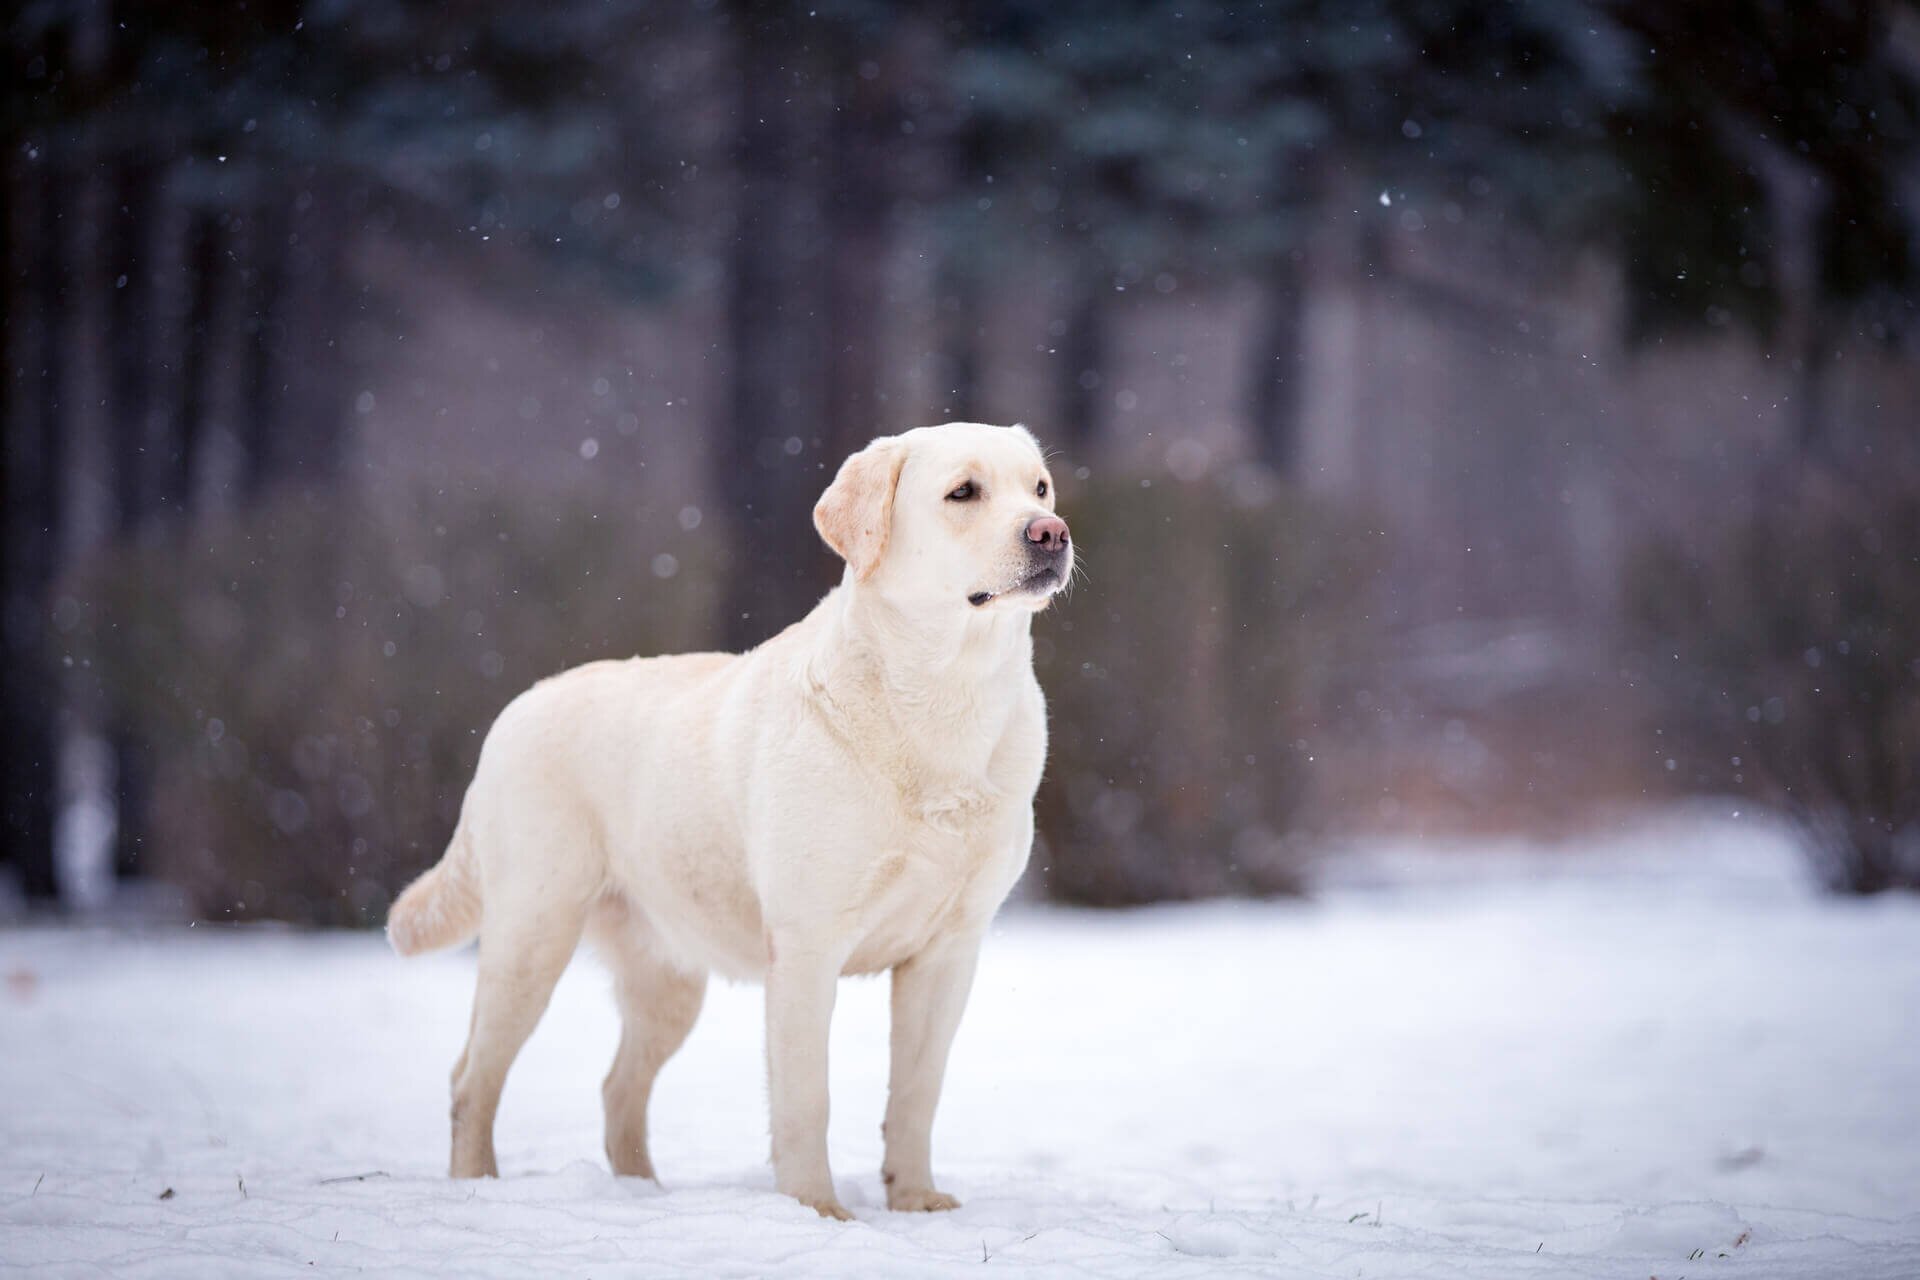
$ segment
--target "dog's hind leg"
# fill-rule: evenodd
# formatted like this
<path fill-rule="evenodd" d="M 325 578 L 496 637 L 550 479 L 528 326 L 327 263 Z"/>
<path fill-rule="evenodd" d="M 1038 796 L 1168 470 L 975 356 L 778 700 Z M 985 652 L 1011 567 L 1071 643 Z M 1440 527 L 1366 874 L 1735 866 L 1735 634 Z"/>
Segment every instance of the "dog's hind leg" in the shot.
<path fill-rule="evenodd" d="M 648 1145 L 647 1111 L 653 1084 L 661 1067 L 684 1043 L 702 1006 L 707 976 L 682 972 L 662 960 L 648 935 L 648 927 L 620 898 L 603 898 L 589 922 L 589 937 L 595 951 L 612 971 L 622 1019 L 621 1042 L 603 1088 L 606 1123 L 605 1150 L 615 1174 L 655 1178 Z"/>
<path fill-rule="evenodd" d="M 492 1129 L 508 1069 L 547 1007 L 553 989 L 578 944 L 591 902 L 599 890 L 598 878 L 583 848 L 578 855 L 563 854 L 540 866 L 541 880 L 503 885 L 497 893 L 490 883 L 480 935 L 478 977 L 470 1033 L 452 1081 L 452 1135 L 450 1173 L 455 1178 L 498 1176 Z M 553 848 L 555 834 L 549 827 L 540 844 Z"/>

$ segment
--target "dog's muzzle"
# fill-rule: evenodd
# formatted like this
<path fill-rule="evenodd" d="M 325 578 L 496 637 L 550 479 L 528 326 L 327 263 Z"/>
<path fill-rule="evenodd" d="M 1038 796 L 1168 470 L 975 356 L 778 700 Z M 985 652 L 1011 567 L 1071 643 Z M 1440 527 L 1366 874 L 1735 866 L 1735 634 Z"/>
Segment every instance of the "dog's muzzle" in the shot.
<path fill-rule="evenodd" d="M 1030 520 L 1023 531 L 1027 549 L 1028 573 L 1012 586 L 998 591 L 980 591 L 967 596 L 969 603 L 976 607 L 983 606 L 998 596 L 1016 594 L 1050 594 L 1064 584 L 1071 557 L 1070 532 L 1065 521 L 1054 515 L 1043 515 Z"/>

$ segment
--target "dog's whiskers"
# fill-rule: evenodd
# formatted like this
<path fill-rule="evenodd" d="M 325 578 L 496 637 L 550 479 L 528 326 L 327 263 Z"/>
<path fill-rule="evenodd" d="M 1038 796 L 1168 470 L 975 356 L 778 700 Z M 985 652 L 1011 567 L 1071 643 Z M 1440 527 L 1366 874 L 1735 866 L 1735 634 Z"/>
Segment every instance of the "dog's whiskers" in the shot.
<path fill-rule="evenodd" d="M 1090 575 L 1085 563 L 1084 557 L 1076 548 L 1074 559 L 1065 582 L 1062 586 L 1060 595 L 1070 600 L 1076 584 L 1085 581 L 1090 581 Z"/>

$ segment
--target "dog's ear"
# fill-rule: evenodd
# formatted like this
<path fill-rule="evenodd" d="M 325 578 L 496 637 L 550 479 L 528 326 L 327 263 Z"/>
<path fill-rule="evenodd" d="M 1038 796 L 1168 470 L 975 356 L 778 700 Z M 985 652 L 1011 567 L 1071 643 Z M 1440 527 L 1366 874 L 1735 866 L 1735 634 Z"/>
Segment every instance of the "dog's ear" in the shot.
<path fill-rule="evenodd" d="M 870 577 L 884 554 L 889 538 L 894 495 L 907 450 L 897 437 L 881 437 L 847 459 L 813 510 L 814 523 L 822 539 L 850 565 L 859 581 Z"/>

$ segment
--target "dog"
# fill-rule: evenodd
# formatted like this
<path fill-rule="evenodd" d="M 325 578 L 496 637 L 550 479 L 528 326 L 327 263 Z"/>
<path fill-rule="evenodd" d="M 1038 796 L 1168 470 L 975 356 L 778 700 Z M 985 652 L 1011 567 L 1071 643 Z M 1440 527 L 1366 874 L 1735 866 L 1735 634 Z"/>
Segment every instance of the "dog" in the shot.
<path fill-rule="evenodd" d="M 989 922 L 1027 865 L 1046 746 L 1045 705 L 1032 665 L 1031 621 L 1070 579 L 1075 555 L 1043 452 L 1026 428 L 955 422 L 877 439 L 846 460 L 812 512 L 818 535 L 846 562 L 842 579 L 806 617 L 745 654 L 699 653 L 589 663 L 541 682 L 514 700 L 490 727 L 448 851 L 394 902 L 387 931 L 404 956 L 480 938 L 477 986 L 468 1041 L 452 1073 L 451 1176 L 498 1176 L 491 1130 L 505 1077 L 583 935 L 613 971 L 623 1035 L 604 1089 L 606 1153 L 615 1173 L 652 1178 L 646 1111 L 656 1074 L 692 1030 L 710 973 L 765 983 L 772 1160 L 777 1188 L 832 1219 L 851 1217 L 837 1199 L 827 1154 L 829 1022 L 840 976 L 891 972 L 891 1056 L 882 1173 L 890 1210 L 955 1209 L 931 1176 L 931 1129 L 948 1056 Z"/>

